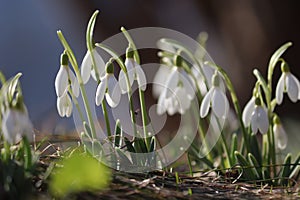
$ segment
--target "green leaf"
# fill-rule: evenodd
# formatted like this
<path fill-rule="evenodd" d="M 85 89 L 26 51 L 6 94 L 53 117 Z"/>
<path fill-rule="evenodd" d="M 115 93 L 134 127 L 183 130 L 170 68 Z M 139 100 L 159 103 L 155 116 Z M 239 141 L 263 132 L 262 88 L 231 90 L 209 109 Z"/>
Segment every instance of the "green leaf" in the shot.
<path fill-rule="evenodd" d="M 233 163 L 237 162 L 236 161 L 236 158 L 234 152 L 237 151 L 238 146 L 237 135 L 235 132 L 232 136 L 232 141 L 230 151 L 230 155 L 232 162 Z"/>
<path fill-rule="evenodd" d="M 67 195 L 67 194 L 85 191 L 93 191 L 103 189 L 107 187 L 109 183 L 110 179 L 110 170 L 88 154 L 83 154 L 78 152 L 74 152 L 71 156 L 60 161 L 57 166 L 62 166 L 60 167 L 56 167 L 54 170 L 50 180 L 50 190 L 53 195 L 59 197 L 63 197 Z"/>
<path fill-rule="evenodd" d="M 256 134 L 252 133 L 250 137 L 250 143 L 252 156 L 254 157 L 258 164 L 259 165 L 263 164 L 262 163 L 262 160 L 261 151 L 259 147 L 259 144 L 258 143 Z"/>
<path fill-rule="evenodd" d="M 120 120 L 117 120 L 116 123 L 115 127 L 114 140 L 114 146 L 116 147 L 120 147 L 122 144 L 122 139 L 121 141 L 122 134 L 122 130 L 120 122 Z"/>
<path fill-rule="evenodd" d="M 274 68 L 277 62 L 281 56 L 292 44 L 291 42 L 288 42 L 286 43 L 279 48 L 272 56 L 269 63 L 269 69 L 272 68 Z"/>
<path fill-rule="evenodd" d="M 248 160 L 251 165 L 254 166 L 253 170 L 256 175 L 258 179 L 262 179 L 263 175 L 262 177 L 262 167 L 258 162 L 254 156 L 250 153 L 248 155 Z"/>
<path fill-rule="evenodd" d="M 255 172 L 253 170 L 253 166 L 248 162 L 244 156 L 237 151 L 235 151 L 235 154 L 236 158 L 240 164 L 243 169 L 243 175 L 247 180 L 252 181 L 256 180 L 257 178 Z"/>
<path fill-rule="evenodd" d="M 285 157 L 284 163 L 282 167 L 280 176 L 281 180 L 280 178 L 279 183 L 281 185 L 287 185 L 288 183 L 289 176 L 291 171 L 290 168 L 291 170 L 291 157 L 292 157 L 290 153 Z"/>

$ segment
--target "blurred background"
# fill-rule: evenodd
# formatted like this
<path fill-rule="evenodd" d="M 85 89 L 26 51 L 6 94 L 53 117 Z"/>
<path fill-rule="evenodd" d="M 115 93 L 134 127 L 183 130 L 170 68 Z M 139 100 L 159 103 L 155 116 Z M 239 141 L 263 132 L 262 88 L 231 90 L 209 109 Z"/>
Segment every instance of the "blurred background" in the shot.
<path fill-rule="evenodd" d="M 47 133 L 53 133 L 59 130 L 75 127 L 72 123 L 68 123 L 68 119 L 61 119 L 58 115 L 56 109 L 56 97 L 54 89 L 54 80 L 59 67 L 59 57 L 63 50 L 56 35 L 58 29 L 62 30 L 74 50 L 80 63 L 86 51 L 85 36 L 86 26 L 91 14 L 97 9 L 101 10 L 97 20 L 95 34 L 95 41 L 100 42 L 113 35 L 120 32 L 120 27 L 124 25 L 127 29 L 151 26 L 169 28 L 183 33 L 195 39 L 200 31 L 206 31 L 209 35 L 207 49 L 216 63 L 224 68 L 232 79 L 242 106 L 249 100 L 255 80 L 251 70 L 258 67 L 262 74 L 266 75 L 267 64 L 272 53 L 285 42 L 292 41 L 294 45 L 283 55 L 291 67 L 292 72 L 298 77 L 300 77 L 299 55 L 300 51 L 300 15 L 299 11 L 300 7 L 297 1 L 290 0 L 286 1 L 275 0 L 257 1 L 248 1 L 230 0 L 226 1 L 210 0 L 190 0 L 186 1 L 182 0 L 175 1 L 167 0 L 162 1 L 156 0 L 149 1 L 135 0 L 130 1 L 116 0 L 91 0 L 87 1 L 73 0 L 47 0 L 39 1 L 35 0 L 19 1 L 19 2 L 0 0 L 0 69 L 8 78 L 20 71 L 24 74 L 21 79 L 25 100 L 31 117 L 37 130 Z M 300 108 L 299 103 L 293 104 L 285 97 L 284 106 L 280 106 L 276 109 L 284 118 L 289 130 L 290 124 L 300 124 L 299 114 Z M 280 71 L 278 66 L 275 77 L 278 78 Z M 142 57 L 142 61 L 147 62 L 148 57 Z"/>

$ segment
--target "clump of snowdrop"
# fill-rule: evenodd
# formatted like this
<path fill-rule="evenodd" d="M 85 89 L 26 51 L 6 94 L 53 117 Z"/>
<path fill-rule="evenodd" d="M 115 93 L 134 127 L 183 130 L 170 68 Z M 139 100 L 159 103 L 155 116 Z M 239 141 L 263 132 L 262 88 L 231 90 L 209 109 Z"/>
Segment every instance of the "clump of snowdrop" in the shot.
<path fill-rule="evenodd" d="M 132 87 L 134 80 L 136 80 L 138 84 L 138 87 L 143 91 L 147 90 L 146 89 L 147 81 L 144 72 L 141 67 L 134 59 L 134 53 L 131 47 L 128 47 L 126 51 L 126 58 L 125 60 L 126 72 L 122 70 L 120 71 L 119 78 L 119 83 L 122 93 L 128 93 L 129 89 Z M 128 78 L 125 76 L 128 76 L 129 82 L 129 86 L 126 79 Z"/>
<path fill-rule="evenodd" d="M 15 77 L 4 83 L 0 91 L 0 106 L 1 110 L 0 119 L 1 125 L 0 132 L 2 132 L 4 138 L 8 143 L 13 144 L 20 142 L 24 136 L 31 141 L 33 140 L 33 126 L 28 114 L 27 109 L 23 101 L 22 93 L 20 87 L 16 87 L 19 85 L 19 78 L 21 75 L 19 72 Z"/>
<path fill-rule="evenodd" d="M 1 125 L 3 133 L 5 140 L 12 144 L 16 143 L 21 141 L 22 137 L 26 136 L 29 140 L 32 140 L 33 132 L 33 126 L 29 118 L 28 114 L 26 110 L 22 111 L 15 108 L 11 108 L 6 110 L 7 111 L 3 113 L 2 123 Z"/>
<path fill-rule="evenodd" d="M 69 95 L 70 91 L 72 96 L 73 95 L 78 98 L 80 92 L 79 89 L 79 84 L 77 79 L 75 75 L 71 69 L 69 68 L 68 63 L 69 62 L 68 55 L 64 52 L 61 56 L 61 64 L 55 80 L 55 89 L 57 97 L 57 108 L 58 112 L 61 117 L 70 117 L 72 112 L 73 105 L 70 97 Z M 68 90 L 71 88 L 71 91 Z"/>
<path fill-rule="evenodd" d="M 114 67 L 112 61 L 109 61 L 106 65 L 106 73 L 102 79 L 101 77 L 101 81 L 97 88 L 96 93 L 96 98 L 95 100 L 97 105 L 99 106 L 102 102 L 105 95 L 107 103 L 112 107 L 116 107 L 119 103 L 121 98 L 121 92 L 118 81 L 116 79 L 114 75 Z"/>
<path fill-rule="evenodd" d="M 300 85 L 299 81 L 290 71 L 288 64 L 284 61 L 282 61 L 281 66 L 282 75 L 281 76 L 277 84 L 276 91 L 276 100 L 278 105 L 280 105 L 282 103 L 283 99 L 283 94 L 286 93 L 292 102 L 296 102 L 299 98 L 300 100 Z"/>
<path fill-rule="evenodd" d="M 172 70 L 166 81 L 163 89 L 158 99 L 157 112 L 160 115 L 167 111 L 169 115 L 173 115 L 177 112 L 183 115 L 187 109 L 189 109 L 191 102 L 195 96 L 195 90 L 189 76 L 181 66 L 182 59 L 181 56 L 177 55 L 174 60 L 175 64 L 172 68 Z"/>
<path fill-rule="evenodd" d="M 210 108 L 211 108 L 214 114 L 219 118 L 226 118 L 227 115 L 229 110 L 229 105 L 228 100 L 224 92 L 220 86 L 221 77 L 220 76 L 216 71 L 212 78 L 212 86 L 204 97 L 200 107 L 200 117 L 204 118 L 205 117 L 206 117 L 208 113 Z"/>

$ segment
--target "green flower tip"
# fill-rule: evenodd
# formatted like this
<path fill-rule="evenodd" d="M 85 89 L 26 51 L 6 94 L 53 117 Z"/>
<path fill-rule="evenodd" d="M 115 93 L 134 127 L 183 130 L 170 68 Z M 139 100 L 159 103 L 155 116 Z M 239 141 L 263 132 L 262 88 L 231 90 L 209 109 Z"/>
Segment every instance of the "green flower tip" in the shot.
<path fill-rule="evenodd" d="M 106 64 L 106 72 L 109 74 L 113 74 L 114 72 L 114 68 L 113 61 L 111 58 Z"/>
<path fill-rule="evenodd" d="M 281 63 L 281 71 L 287 73 L 285 72 L 290 72 L 290 69 L 288 64 L 284 61 Z"/>
<path fill-rule="evenodd" d="M 260 106 L 261 106 L 261 101 L 259 97 L 256 97 L 255 100 L 255 105 Z"/>
<path fill-rule="evenodd" d="M 276 124 L 281 124 L 281 122 L 278 116 L 276 114 L 273 118 L 273 123 Z"/>
<path fill-rule="evenodd" d="M 66 52 L 65 52 L 61 54 L 61 61 L 60 59 L 61 65 L 65 66 L 68 65 L 69 59 L 68 58 L 68 54 L 67 56 Z"/>
<path fill-rule="evenodd" d="M 129 46 L 126 50 L 126 58 L 133 58 L 134 57 L 134 53 L 132 48 Z"/>
<path fill-rule="evenodd" d="M 218 74 L 216 73 L 215 72 L 212 78 L 212 85 L 216 87 L 218 87 L 220 84 L 220 78 Z"/>
<path fill-rule="evenodd" d="M 181 54 L 176 54 L 174 57 L 174 62 L 175 66 L 180 67 L 182 66 L 183 59 L 182 58 L 180 55 Z"/>

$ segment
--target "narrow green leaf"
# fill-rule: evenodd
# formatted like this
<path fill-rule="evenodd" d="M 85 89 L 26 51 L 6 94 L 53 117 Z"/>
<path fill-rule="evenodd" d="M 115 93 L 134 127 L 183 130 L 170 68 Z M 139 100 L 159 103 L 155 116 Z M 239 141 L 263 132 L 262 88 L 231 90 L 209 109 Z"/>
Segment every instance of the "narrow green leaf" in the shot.
<path fill-rule="evenodd" d="M 250 165 L 250 164 L 243 155 L 242 155 L 237 151 L 235 151 L 235 154 L 236 158 L 241 166 L 242 166 L 243 170 L 243 175 L 247 180 L 252 181 L 256 180 L 257 176 L 256 178 L 255 172 L 254 174 L 252 167 L 254 167 Z"/>
<path fill-rule="evenodd" d="M 232 136 L 232 140 L 230 141 L 232 141 L 230 151 L 231 161 L 232 159 L 233 165 L 236 161 L 236 158 L 234 152 L 237 151 L 238 146 L 237 135 L 235 132 Z"/>
<path fill-rule="evenodd" d="M 285 157 L 283 165 L 281 169 L 281 171 L 279 183 L 281 185 L 286 185 L 288 184 L 288 180 L 291 170 L 290 171 L 291 167 L 291 157 L 292 157 L 290 153 Z"/>
<path fill-rule="evenodd" d="M 274 67 L 281 56 L 292 44 L 291 42 L 288 42 L 283 45 L 276 51 L 275 52 L 272 56 L 269 63 L 269 67 L 273 68 Z"/>
<path fill-rule="evenodd" d="M 121 138 L 123 134 L 122 135 L 122 130 L 119 118 L 118 120 L 116 120 L 115 130 L 114 135 L 114 146 L 116 147 L 120 147 L 122 145 L 122 141 Z"/>
<path fill-rule="evenodd" d="M 262 157 L 260 148 L 258 142 L 256 134 L 252 133 L 250 137 L 250 141 L 251 151 L 252 154 L 255 158 L 256 161 L 257 159 L 258 165 L 262 165 Z"/>
<path fill-rule="evenodd" d="M 253 170 L 257 177 L 257 179 L 261 179 L 263 178 L 262 173 L 262 168 L 261 166 L 256 159 L 250 152 L 248 155 L 248 160 L 251 165 L 254 166 Z"/>

